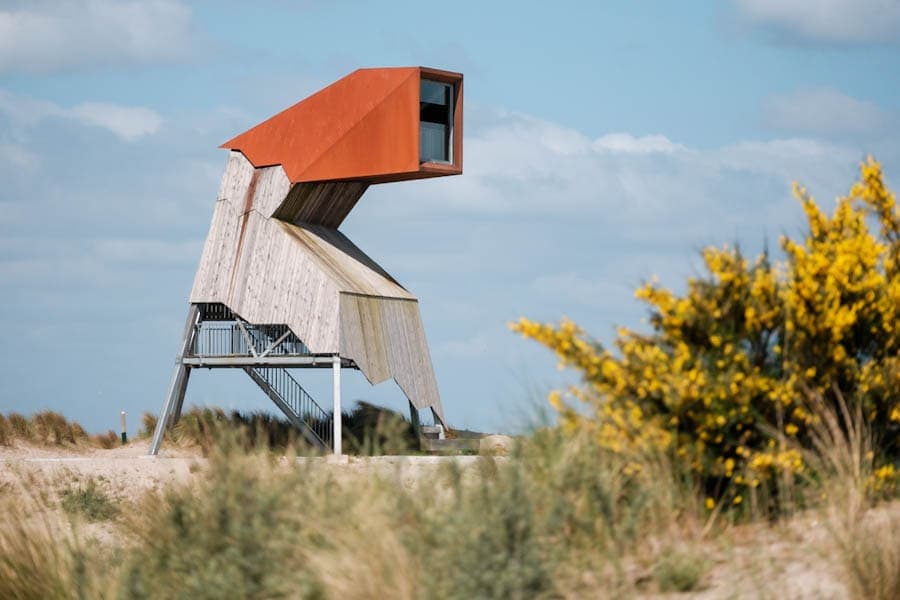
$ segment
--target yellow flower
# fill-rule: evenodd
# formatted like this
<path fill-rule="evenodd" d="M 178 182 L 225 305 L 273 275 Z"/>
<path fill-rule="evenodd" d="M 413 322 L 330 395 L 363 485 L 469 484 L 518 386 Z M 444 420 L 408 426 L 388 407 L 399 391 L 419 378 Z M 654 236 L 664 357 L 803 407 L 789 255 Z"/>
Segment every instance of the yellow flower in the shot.
<path fill-rule="evenodd" d="M 712 510 L 715 506 L 715 502 L 712 497 L 707 497 L 705 501 L 705 506 L 707 510 Z"/>
<path fill-rule="evenodd" d="M 562 410 L 563 406 L 560 391 L 551 391 L 548 397 L 548 401 L 553 408 L 557 410 Z"/>
<path fill-rule="evenodd" d="M 895 422 L 900 422 L 900 404 L 893 406 L 889 417 L 890 421 Z"/>
<path fill-rule="evenodd" d="M 874 473 L 875 478 L 881 480 L 887 480 L 892 479 L 895 475 L 895 470 L 893 464 L 888 464 L 877 469 Z"/>

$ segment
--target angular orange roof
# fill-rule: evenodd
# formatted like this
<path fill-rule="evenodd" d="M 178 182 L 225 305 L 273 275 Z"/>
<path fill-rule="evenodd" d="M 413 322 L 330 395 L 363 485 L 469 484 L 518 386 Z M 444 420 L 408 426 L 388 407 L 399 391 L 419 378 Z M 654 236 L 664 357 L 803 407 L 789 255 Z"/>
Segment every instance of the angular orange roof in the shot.
<path fill-rule="evenodd" d="M 223 144 L 222 147 L 242 152 L 255 167 L 282 165 L 291 183 L 352 180 L 374 183 L 462 173 L 462 74 L 419 67 L 359 69 Z M 420 80 L 423 74 L 429 78 L 455 83 L 457 98 L 454 108 L 454 151 L 452 164 L 419 163 L 419 98 Z"/>

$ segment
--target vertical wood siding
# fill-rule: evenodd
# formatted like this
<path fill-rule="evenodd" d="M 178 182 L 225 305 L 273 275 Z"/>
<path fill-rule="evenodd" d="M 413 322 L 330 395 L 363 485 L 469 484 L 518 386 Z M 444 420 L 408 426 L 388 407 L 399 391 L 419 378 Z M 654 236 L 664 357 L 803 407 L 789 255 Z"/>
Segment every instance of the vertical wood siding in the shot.
<path fill-rule="evenodd" d="M 239 152 L 231 152 L 191 294 L 191 303 L 211 302 L 222 303 L 249 322 L 259 324 L 286 324 L 314 353 L 339 354 L 355 361 L 369 381 L 375 384 L 392 377 L 413 404 L 420 409 L 431 407 L 443 418 L 443 412 L 416 299 L 339 231 L 323 224 L 291 223 L 275 218 L 292 191 L 281 166 L 254 169 Z"/>
<path fill-rule="evenodd" d="M 288 222 L 314 224 L 336 229 L 344 220 L 368 188 L 368 183 L 355 181 L 345 182 L 323 182 L 295 184 L 274 216 Z"/>

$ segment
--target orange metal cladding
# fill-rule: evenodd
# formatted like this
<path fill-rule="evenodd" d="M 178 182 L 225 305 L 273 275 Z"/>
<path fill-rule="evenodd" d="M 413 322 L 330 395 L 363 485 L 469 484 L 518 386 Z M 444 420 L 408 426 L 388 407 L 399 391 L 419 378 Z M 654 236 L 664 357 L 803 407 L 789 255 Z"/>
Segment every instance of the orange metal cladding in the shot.
<path fill-rule="evenodd" d="M 223 144 L 223 148 L 241 151 L 255 167 L 282 165 L 291 183 L 350 180 L 378 183 L 462 173 L 462 74 L 419 67 L 390 68 L 360 69 Z M 454 107 L 453 164 L 419 163 L 419 90 L 422 77 L 455 84 L 456 94 Z"/>

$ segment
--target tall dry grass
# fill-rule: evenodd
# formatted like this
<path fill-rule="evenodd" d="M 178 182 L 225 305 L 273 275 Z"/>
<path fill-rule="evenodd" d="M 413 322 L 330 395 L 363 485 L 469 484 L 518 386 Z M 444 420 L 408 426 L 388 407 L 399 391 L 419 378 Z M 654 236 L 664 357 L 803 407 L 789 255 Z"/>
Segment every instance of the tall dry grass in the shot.
<path fill-rule="evenodd" d="M 185 447 L 197 447 L 207 455 L 225 438 L 233 441 L 235 437 L 246 450 L 267 449 L 283 451 L 289 448 L 304 454 L 312 454 L 316 452 L 287 420 L 262 412 L 243 413 L 239 411 L 225 411 L 216 407 L 192 407 L 182 414 L 177 424 L 166 432 L 168 442 Z M 345 452 L 356 455 L 412 454 L 418 452 L 418 440 L 410 422 L 397 412 L 359 401 L 352 411 L 343 414 L 343 432 Z M 157 417 L 149 412 L 142 415 L 142 427 L 139 437 L 150 437 L 156 428 Z"/>
<path fill-rule="evenodd" d="M 1 413 L 0 414 L 0 446 L 7 446 L 11 444 L 13 436 L 13 430 L 8 418 Z"/>
<path fill-rule="evenodd" d="M 99 564 L 81 561 L 77 541 L 54 548 L 53 563 L 23 560 L 53 541 L 40 531 L 22 530 L 15 523 L 0 525 L 0 558 L 20 571 L 19 582 L 41 582 L 44 569 L 57 569 L 47 581 L 59 581 L 60 590 L 76 583 L 68 564 L 82 565 L 85 581 L 109 581 L 110 589 L 97 591 L 98 597 L 163 598 L 173 597 L 228 598 L 260 597 L 425 598 L 525 598 L 591 595 L 595 598 L 635 590 L 656 562 L 672 547 L 699 534 L 702 523 L 692 489 L 670 477 L 661 461 L 647 459 L 641 472 L 585 444 L 584 448 L 548 429 L 525 441 L 509 459 L 481 458 L 469 469 L 451 463 L 411 482 L 387 471 L 381 475 L 334 470 L 326 463 L 247 448 L 237 433 L 219 439 L 210 451 L 208 466 L 189 484 L 175 485 L 145 497 L 137 507 L 120 507 L 121 546 L 116 552 L 120 562 Z M 28 548 L 17 545 L 20 538 L 28 540 Z M 34 595 L 48 593 L 38 585 Z"/>
<path fill-rule="evenodd" d="M 4 415 L 0 414 L 0 445 L 7 446 L 11 445 L 18 440 L 41 446 L 72 446 L 85 445 L 108 449 L 116 446 L 119 442 L 119 436 L 112 430 L 105 433 L 91 435 L 76 421 L 70 421 L 63 415 L 55 411 L 45 410 L 36 413 L 29 417 L 13 412 Z"/>
<path fill-rule="evenodd" d="M 839 390 L 835 390 L 837 403 L 827 405 L 818 394 L 808 394 L 810 410 L 816 418 L 811 431 L 812 449 L 804 450 L 804 458 L 810 469 L 810 480 L 805 487 L 805 492 L 819 495 L 820 501 L 816 507 L 823 515 L 838 564 L 851 595 L 857 599 L 892 600 L 900 598 L 900 511 L 890 505 L 879 504 L 884 498 L 874 464 L 875 450 L 879 440 L 874 439 L 860 402 L 848 403 Z"/>
<path fill-rule="evenodd" d="M 135 506 L 118 505 L 116 560 L 97 560 L 74 533 L 56 534 L 26 512 L 10 512 L 0 529 L 0 597 L 64 597 L 89 588 L 89 597 L 168 598 L 302 597 L 307 598 L 610 598 L 701 589 L 710 582 L 711 551 L 729 524 L 715 511 L 708 511 L 690 467 L 667 455 L 625 455 L 606 452 L 586 437 L 573 437 L 545 427 L 524 438 L 509 458 L 479 458 L 468 468 L 452 462 L 412 480 L 398 473 L 335 468 L 320 460 L 295 460 L 292 455 L 248 445 L 236 429 L 220 434 L 210 448 L 208 464 L 189 481 L 150 493 Z M 820 439 L 809 457 L 809 478 L 793 482 L 813 508 L 827 515 L 835 569 L 854 598 L 894 598 L 897 591 L 898 526 L 896 512 L 880 512 L 869 492 L 865 424 L 849 413 L 822 416 Z"/>
<path fill-rule="evenodd" d="M 98 554 L 90 552 L 79 537 L 53 514 L 46 501 L 27 491 L 0 499 L 0 511 L 4 515 L 0 525 L 0 598 L 30 600 L 103 597 L 106 591 L 102 589 L 102 565 L 96 561 Z"/>

